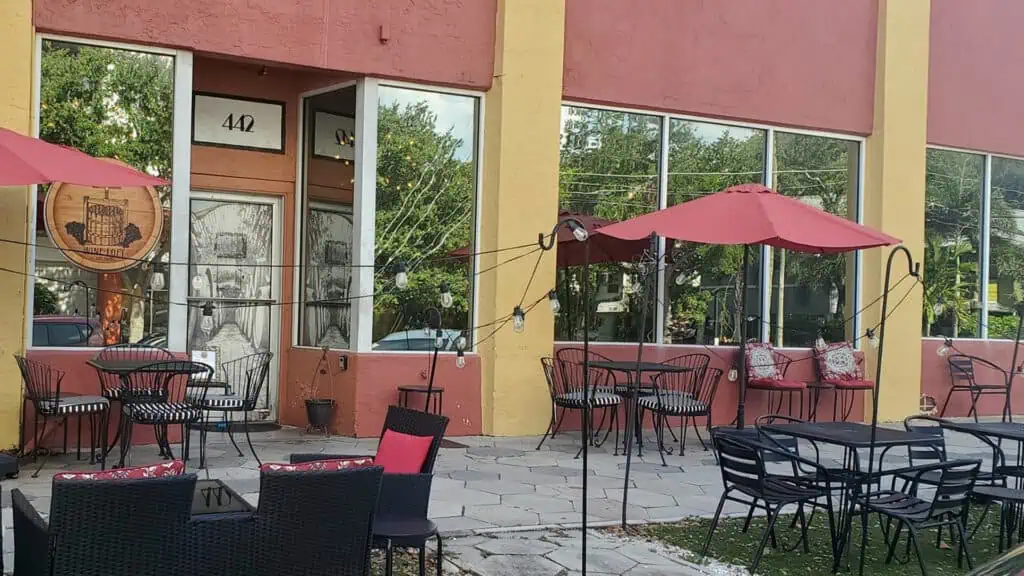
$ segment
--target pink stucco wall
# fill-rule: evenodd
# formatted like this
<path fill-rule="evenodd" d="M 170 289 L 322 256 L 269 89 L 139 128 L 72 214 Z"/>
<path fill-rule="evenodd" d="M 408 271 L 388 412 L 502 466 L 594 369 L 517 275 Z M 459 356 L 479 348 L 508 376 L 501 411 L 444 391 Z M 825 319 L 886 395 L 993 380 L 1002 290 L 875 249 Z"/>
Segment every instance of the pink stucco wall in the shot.
<path fill-rule="evenodd" d="M 566 99 L 745 120 L 867 135 L 872 130 L 877 22 L 877 0 L 566 0 L 566 27 L 563 90 Z"/>
<path fill-rule="evenodd" d="M 1024 3 L 1017 0 L 932 0 L 929 78 L 928 142 L 934 144 L 1020 156 L 1024 156 L 1024 140 L 1019 129 L 1021 116 L 1020 96 L 1024 91 L 1024 76 L 1018 73 L 1016 64 L 1024 60 L 1024 38 L 1020 34 L 1019 23 L 1024 20 Z"/>
<path fill-rule="evenodd" d="M 938 356 L 937 352 L 944 342 L 938 339 L 922 339 L 922 372 L 921 392 L 935 398 L 938 411 L 941 412 L 951 387 L 951 381 L 947 358 Z M 964 354 L 973 355 L 989 360 L 1005 369 L 1010 370 L 1014 342 L 1006 340 L 979 340 L 959 339 L 954 341 L 955 348 Z M 970 409 L 970 397 L 965 391 L 952 394 L 945 417 L 966 417 Z M 979 414 L 983 416 L 1000 416 L 1003 408 L 1003 396 L 981 396 L 978 402 Z M 1024 409 L 1024 376 L 1017 375 L 1013 384 L 1011 398 L 1011 409 L 1018 414 Z M 980 384 L 1002 382 L 1003 375 L 990 369 L 979 369 L 976 376 Z M 1018 354 L 1018 366 L 1024 361 L 1024 346 Z"/>
<path fill-rule="evenodd" d="M 393 78 L 484 89 L 491 85 L 493 70 L 496 0 L 433 0 L 429 2 L 345 0 L 174 0 L 33 0 L 34 23 L 39 31 L 179 48 L 234 57 Z"/>

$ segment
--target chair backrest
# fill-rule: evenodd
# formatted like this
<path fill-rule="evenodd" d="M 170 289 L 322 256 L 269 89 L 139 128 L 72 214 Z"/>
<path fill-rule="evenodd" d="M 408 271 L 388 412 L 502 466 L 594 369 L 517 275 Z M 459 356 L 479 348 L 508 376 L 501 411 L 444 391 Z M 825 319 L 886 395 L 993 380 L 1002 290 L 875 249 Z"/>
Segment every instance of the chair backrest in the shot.
<path fill-rule="evenodd" d="M 930 519 L 949 512 L 959 516 L 969 503 L 980 467 L 980 460 L 960 460 L 949 462 L 941 469 L 941 476 L 936 487 L 929 515 Z"/>
<path fill-rule="evenodd" d="M 14 355 L 23 379 L 28 397 L 32 400 L 37 410 L 46 411 L 57 402 L 60 395 L 60 389 L 65 373 L 44 363 L 28 359 L 21 355 Z"/>
<path fill-rule="evenodd" d="M 238 358 L 220 365 L 220 377 L 230 385 L 232 390 L 242 395 L 245 410 L 255 410 L 261 392 L 269 377 L 269 372 L 273 354 L 269 352 L 260 352 Z"/>
<path fill-rule="evenodd" d="M 427 519 L 428 513 L 433 474 L 385 474 L 382 479 L 376 515 L 379 518 Z"/>
<path fill-rule="evenodd" d="M 449 422 L 449 418 L 409 408 L 391 405 L 388 409 L 381 435 L 382 439 L 385 431 L 389 430 L 415 436 L 431 436 L 433 440 L 420 473 L 432 473 L 445 431 Z"/>
<path fill-rule="evenodd" d="M 765 444 L 775 449 L 787 451 L 800 456 L 800 444 L 798 439 L 792 436 L 779 434 L 770 434 L 760 428 L 765 425 L 777 423 L 789 423 L 796 424 L 805 423 L 804 420 L 781 414 L 770 414 L 760 416 L 755 419 L 755 426 L 759 440 Z M 785 460 L 782 456 L 775 454 L 769 453 L 762 456 L 765 461 L 776 461 Z M 794 474 L 801 469 L 794 464 Z"/>
<path fill-rule="evenodd" d="M 295 472 L 269 471 L 261 473 L 260 494 L 254 529 L 254 576 L 277 576 L 285 574 L 300 574 L 308 576 L 363 576 L 369 573 L 373 523 L 380 493 L 383 469 L 378 466 L 335 471 Z"/>
<path fill-rule="evenodd" d="M 76 576 L 84 574 L 100 574 L 112 576 L 136 576 L 142 574 L 153 576 L 170 576 L 187 573 L 186 535 L 197 478 L 193 473 L 182 476 L 125 480 L 54 480 L 49 523 L 49 534 L 51 554 L 51 576 Z"/>
<path fill-rule="evenodd" d="M 108 360 L 151 361 L 174 360 L 174 355 L 166 349 L 150 346 L 143 344 L 126 343 L 111 346 L 101 349 L 93 358 L 97 360 Z M 102 390 L 115 389 L 122 387 L 122 379 L 116 374 L 102 371 L 96 368 Z"/>
<path fill-rule="evenodd" d="M 975 386 L 975 381 L 974 362 L 971 356 L 960 354 L 951 354 L 947 360 L 950 372 L 951 381 L 953 386 Z"/>
<path fill-rule="evenodd" d="M 540 361 L 551 398 L 553 399 L 560 393 L 558 387 L 559 381 L 556 381 L 556 372 L 553 358 L 549 357 L 542 357 Z"/>
<path fill-rule="evenodd" d="M 127 374 L 123 380 L 121 398 L 124 403 L 145 402 L 157 402 L 180 403 L 185 402 L 189 381 L 193 378 L 200 380 L 206 380 L 212 376 L 213 370 L 209 365 L 187 360 L 156 361 L 140 367 Z M 200 387 L 198 393 L 188 396 L 189 400 L 198 401 L 202 406 L 208 387 Z"/>
<path fill-rule="evenodd" d="M 704 371 L 703 378 L 699 384 L 699 387 L 692 396 L 711 410 L 715 399 L 720 381 L 724 373 L 722 369 L 716 368 L 709 368 Z"/>
<path fill-rule="evenodd" d="M 576 347 L 560 348 L 555 354 L 555 358 L 558 360 L 583 364 L 585 356 L 583 348 Z M 590 349 L 589 354 L 590 361 L 611 361 L 611 359 Z"/>
<path fill-rule="evenodd" d="M 739 438 L 730 436 L 722 433 L 712 432 L 712 438 L 715 450 L 718 456 L 724 488 L 738 488 L 749 494 L 759 494 L 763 492 L 763 482 L 765 475 L 765 468 L 763 458 L 760 450 Z"/>
<path fill-rule="evenodd" d="M 909 416 L 904 421 L 904 426 L 907 431 L 934 437 L 934 443 L 924 445 L 908 446 L 909 462 L 911 466 L 924 462 L 945 461 L 947 456 L 944 433 L 944 429 L 940 426 L 941 420 L 930 416 Z"/>
<path fill-rule="evenodd" d="M 694 353 L 674 357 L 665 361 L 665 364 L 689 369 L 685 372 L 666 372 L 658 374 L 655 380 L 656 389 L 660 392 L 672 392 L 682 394 L 687 394 L 696 399 L 700 399 L 700 392 L 705 380 L 705 374 L 710 363 L 710 355 L 701 353 Z"/>

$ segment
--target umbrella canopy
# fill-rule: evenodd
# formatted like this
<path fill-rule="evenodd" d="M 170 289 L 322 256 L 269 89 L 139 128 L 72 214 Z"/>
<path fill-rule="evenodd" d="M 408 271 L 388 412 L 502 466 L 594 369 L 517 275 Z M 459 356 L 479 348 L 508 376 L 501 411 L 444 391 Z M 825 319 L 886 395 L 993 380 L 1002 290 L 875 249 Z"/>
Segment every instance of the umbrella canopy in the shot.
<path fill-rule="evenodd" d="M 167 182 L 124 165 L 92 157 L 74 148 L 53 144 L 0 127 L 0 186 L 17 186 L 61 182 L 86 186 L 107 187 L 150 186 L 165 185 Z"/>
<path fill-rule="evenodd" d="M 604 227 L 597 231 L 598 236 L 609 236 L 623 240 L 637 240 L 654 234 L 671 239 L 707 244 L 730 245 L 768 245 L 800 252 L 819 253 L 834 253 L 901 243 L 896 238 L 826 212 L 795 198 L 782 195 L 760 184 L 743 184 L 694 200 Z"/>

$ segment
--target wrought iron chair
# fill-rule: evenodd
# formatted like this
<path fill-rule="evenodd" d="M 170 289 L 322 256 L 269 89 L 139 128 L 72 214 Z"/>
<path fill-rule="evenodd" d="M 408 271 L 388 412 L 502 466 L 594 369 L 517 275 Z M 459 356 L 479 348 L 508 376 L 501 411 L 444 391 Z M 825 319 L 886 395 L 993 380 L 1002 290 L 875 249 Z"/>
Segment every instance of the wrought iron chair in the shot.
<path fill-rule="evenodd" d="M 777 351 L 769 343 L 755 342 L 748 342 L 745 346 L 747 388 L 751 390 L 761 390 L 768 394 L 769 413 L 781 413 L 783 401 L 788 395 L 788 413 L 793 416 L 793 396 L 797 397 L 799 401 L 799 418 L 803 416 L 803 404 L 804 392 L 807 388 L 807 382 L 790 379 L 786 377 L 789 368 L 792 362 L 791 358 Z M 778 394 L 779 398 L 777 407 L 772 408 L 772 399 L 774 394 Z"/>
<path fill-rule="evenodd" d="M 980 397 L 986 395 L 1004 395 L 1004 405 L 1002 413 L 1002 421 L 1012 421 L 1010 382 L 1011 378 L 1008 371 L 988 360 L 975 356 L 963 354 L 954 354 L 949 356 L 948 361 L 951 383 L 950 389 L 939 416 L 944 417 L 950 398 L 954 392 L 968 392 L 972 406 L 967 417 L 973 416 L 976 422 L 978 421 L 977 402 Z M 991 372 L 995 372 L 1001 377 L 995 382 L 979 382 L 978 371 L 979 367 Z"/>
<path fill-rule="evenodd" d="M 708 449 L 696 423 L 696 417 L 706 417 L 705 426 L 710 435 L 712 406 L 723 371 L 715 368 L 708 368 L 710 357 L 705 354 L 690 354 L 671 359 L 666 363 L 689 368 L 689 372 L 671 373 L 659 373 L 653 380 L 655 394 L 642 396 L 638 400 L 638 405 L 642 410 L 652 412 L 655 416 L 659 448 L 664 465 L 664 433 L 666 426 L 671 430 L 667 417 L 678 417 L 680 421 L 680 454 L 685 455 L 686 438 L 689 424 L 693 423 L 695 431 L 704 449 Z"/>
<path fill-rule="evenodd" d="M 542 358 L 541 363 L 548 383 L 552 406 L 552 414 L 548 429 L 536 448 L 538 451 L 549 435 L 553 438 L 562 424 L 566 411 L 589 411 L 590 422 L 593 422 L 593 410 L 598 409 L 612 410 L 612 414 L 608 430 L 599 445 L 610 435 L 613 425 L 616 431 L 616 446 L 618 442 L 618 407 L 623 399 L 613 392 L 615 383 L 609 380 L 611 372 L 590 367 L 589 374 L 589 390 L 584 389 L 584 365 L 569 360 Z M 593 437 L 582 439 L 594 444 Z M 581 446 L 577 456 L 583 451 Z M 556 421 L 556 410 L 559 414 Z M 594 430 L 600 430 L 601 425 Z"/>
<path fill-rule="evenodd" d="M 243 416 L 243 425 L 247 443 L 258 464 L 262 464 L 251 440 L 249 425 L 249 414 L 256 409 L 262 391 L 268 380 L 273 353 L 262 352 L 249 355 L 221 364 L 219 369 L 221 375 L 216 378 L 231 393 L 220 395 L 209 395 L 202 379 L 193 377 L 189 390 L 189 398 L 206 413 L 219 411 L 223 413 L 228 436 L 239 456 L 244 456 L 234 439 L 229 413 L 241 412 Z M 208 419 L 204 416 L 199 426 L 200 436 L 200 467 L 205 467 L 205 452 Z"/>
<path fill-rule="evenodd" d="M 120 396 L 122 402 L 121 453 L 119 465 L 123 467 L 130 451 L 132 430 L 135 424 L 153 425 L 162 456 L 173 457 L 168 437 L 168 426 L 180 425 L 182 433 L 182 458 L 187 461 L 189 449 L 189 427 L 198 423 L 202 415 L 202 408 L 208 388 L 202 388 L 196 396 L 188 396 L 187 391 L 190 379 L 210 379 L 213 369 L 205 364 L 183 360 L 150 363 L 132 371 L 125 377 Z"/>
<path fill-rule="evenodd" d="M 57 419 L 57 427 L 64 426 L 64 452 L 67 452 L 69 418 L 77 416 L 78 424 L 76 450 L 76 458 L 81 459 L 81 419 L 87 416 L 89 420 L 90 446 L 90 464 L 95 463 L 95 454 L 99 445 L 101 466 L 105 468 L 105 444 L 107 423 L 109 416 L 109 400 L 99 396 L 69 396 L 61 394 L 61 385 L 66 373 L 43 363 L 27 359 L 20 355 L 14 355 L 25 386 L 26 400 L 32 402 L 36 416 L 33 423 L 33 439 L 32 454 L 35 462 L 37 460 L 41 442 L 45 439 L 47 426 L 50 419 Z M 36 478 L 48 459 L 50 452 L 46 456 L 32 476 Z M 24 452 L 24 432 L 20 451 Z M 40 419 L 43 425 L 40 430 Z"/>
<path fill-rule="evenodd" d="M 814 349 L 814 362 L 819 381 L 834 390 L 833 409 L 833 421 L 847 421 L 853 409 L 857 392 L 874 391 L 874 382 L 865 378 L 863 370 L 863 356 L 857 358 L 852 344 L 848 342 L 829 343 L 824 349 Z M 834 358 L 841 358 L 838 366 L 830 365 L 830 361 L 834 362 Z"/>
<path fill-rule="evenodd" d="M 153 362 L 175 359 L 173 354 L 166 349 L 150 346 L 143 344 L 127 343 L 110 346 L 100 350 L 93 358 L 97 360 Z M 121 413 L 121 391 L 124 385 L 124 378 L 116 373 L 103 371 L 96 367 L 100 388 L 101 395 L 109 401 L 112 406 L 111 412 Z M 121 428 L 120 423 L 115 430 L 115 436 L 105 448 L 108 454 L 120 440 Z"/>
<path fill-rule="evenodd" d="M 568 362 L 579 367 L 578 373 L 569 375 L 568 383 L 577 382 L 581 388 L 583 379 L 582 370 L 584 363 L 584 349 L 580 347 L 560 348 L 555 354 L 556 370 L 560 374 L 562 368 L 558 366 L 558 361 Z M 618 382 L 615 372 L 609 370 L 600 378 L 603 382 L 604 392 L 610 392 L 619 395 L 623 400 L 627 399 L 630 392 L 627 386 Z M 612 424 L 618 426 L 618 409 L 614 410 L 603 410 L 601 420 L 596 426 L 592 426 L 592 430 L 599 431 L 604 428 L 606 420 L 608 420 L 609 430 L 605 437 L 610 433 Z M 590 349 L 589 354 L 589 362 L 612 362 L 610 358 Z M 609 413 L 613 416 L 615 420 L 609 420 Z M 592 369 L 591 377 L 595 377 L 595 373 Z M 618 428 L 615 432 L 618 436 Z"/>

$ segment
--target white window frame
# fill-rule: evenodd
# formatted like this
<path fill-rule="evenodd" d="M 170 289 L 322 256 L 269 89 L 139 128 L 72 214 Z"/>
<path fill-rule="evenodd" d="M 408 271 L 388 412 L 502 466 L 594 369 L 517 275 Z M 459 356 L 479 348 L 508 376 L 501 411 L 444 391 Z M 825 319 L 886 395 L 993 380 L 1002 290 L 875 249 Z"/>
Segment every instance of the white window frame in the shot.
<path fill-rule="evenodd" d="M 187 262 L 189 254 L 189 201 L 191 181 L 191 136 L 193 69 L 193 53 L 189 51 L 42 33 L 36 33 L 35 38 L 32 95 L 32 136 L 39 136 L 42 44 L 44 40 L 73 43 L 83 45 L 170 56 L 174 59 L 173 111 L 172 116 L 171 230 L 170 262 Z M 184 353 L 186 346 L 188 309 L 186 305 L 188 278 L 187 266 L 173 265 L 169 267 L 168 350 Z M 30 318 L 25 324 L 26 348 L 52 351 L 72 350 L 77 351 L 100 349 L 96 347 L 53 347 L 35 348 L 31 346 L 34 302 L 37 187 L 32 185 L 30 197 L 28 256 L 26 280 L 26 307 Z"/>
<path fill-rule="evenodd" d="M 573 100 L 563 100 L 560 106 L 592 109 L 660 118 L 661 134 L 661 144 L 658 180 L 658 209 L 667 208 L 668 165 L 667 167 L 669 132 L 672 120 L 678 120 L 714 124 L 723 126 L 761 130 L 765 132 L 765 157 L 763 177 L 766 186 L 771 186 L 773 173 L 775 133 L 780 132 L 856 142 L 858 151 L 857 186 L 855 197 L 857 203 L 855 214 L 857 223 L 863 224 L 864 208 L 865 147 L 867 138 L 863 136 L 787 127 L 762 123 L 737 121 L 624 107 L 595 104 Z M 764 309 L 770 289 L 771 270 L 767 270 L 769 247 L 763 245 L 760 249 L 761 261 L 761 322 L 760 339 L 768 343 L 770 335 L 770 318 Z M 853 333 L 859 348 L 862 322 L 860 312 L 863 276 L 862 251 L 854 251 L 854 277 L 850 283 L 854 290 L 854 310 L 859 313 L 854 316 Z M 664 344 L 664 311 L 666 304 L 660 296 L 667 280 L 663 269 L 658 275 L 658 284 L 656 292 L 659 296 L 656 308 L 656 328 L 655 343 L 659 345 L 681 347 L 694 346 L 690 344 Z M 635 346 L 636 342 L 599 342 L 603 346 Z M 580 342 L 555 340 L 555 345 L 572 345 Z M 665 249 L 664 240 L 660 246 Z"/>

